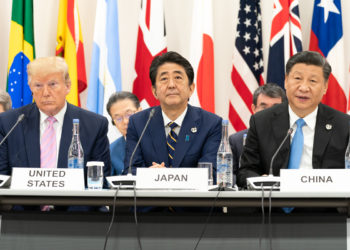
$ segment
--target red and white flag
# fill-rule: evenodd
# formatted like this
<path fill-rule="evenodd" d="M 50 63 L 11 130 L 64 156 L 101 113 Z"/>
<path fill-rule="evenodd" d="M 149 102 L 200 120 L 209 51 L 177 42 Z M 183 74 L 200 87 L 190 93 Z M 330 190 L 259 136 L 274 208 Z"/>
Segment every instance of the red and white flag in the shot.
<path fill-rule="evenodd" d="M 196 85 L 194 94 L 190 97 L 190 104 L 201 107 L 206 110 L 215 113 L 215 96 L 214 73 L 214 58 L 213 37 L 212 4 L 212 0 L 194 0 L 192 22 L 191 45 L 191 50 L 190 61 L 194 69 L 195 76 L 194 81 Z"/>
<path fill-rule="evenodd" d="M 153 106 L 160 104 L 153 95 L 151 89 L 151 82 L 149 78 L 149 68 L 154 57 L 167 51 L 166 43 L 165 24 L 164 17 L 163 0 L 141 0 L 141 10 L 139 19 L 139 23 L 135 68 L 137 76 L 133 85 L 133 93 L 140 99 L 142 107 Z"/>
<path fill-rule="evenodd" d="M 263 66 L 262 39 L 260 1 L 252 0 L 241 0 L 240 5 L 234 50 L 233 57 L 233 65 L 231 75 L 232 84 L 229 85 L 228 94 L 229 92 L 229 119 L 232 126 L 235 131 L 239 131 L 245 129 L 249 126 L 249 120 L 252 113 L 251 106 L 255 89 L 264 83 L 263 74 L 264 69 Z"/>
<path fill-rule="evenodd" d="M 347 111 L 347 94 L 349 90 L 346 78 L 347 73 L 344 68 L 345 62 L 344 53 L 345 55 L 342 23 L 341 0 L 325 1 L 315 0 L 311 29 L 310 40 L 310 50 L 317 51 L 325 57 L 332 67 L 332 72 L 329 77 L 327 93 L 324 96 L 322 102 L 340 111 L 345 112 Z"/>

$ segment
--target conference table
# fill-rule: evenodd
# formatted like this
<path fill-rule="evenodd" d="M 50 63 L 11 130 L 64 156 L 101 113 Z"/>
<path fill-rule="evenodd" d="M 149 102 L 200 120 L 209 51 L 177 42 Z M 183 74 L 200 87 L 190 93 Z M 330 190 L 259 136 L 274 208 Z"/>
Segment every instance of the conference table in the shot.
<path fill-rule="evenodd" d="M 146 212 L 137 210 L 138 228 L 143 249 L 193 249 L 206 224 L 205 231 L 197 249 L 343 249 L 347 249 L 347 231 L 350 206 L 350 193 L 329 192 L 325 193 L 313 192 L 271 192 L 272 213 L 269 217 L 269 191 L 265 191 L 263 200 L 261 191 L 221 191 L 165 190 L 136 190 L 136 207 L 155 207 L 154 211 Z M 116 190 L 44 191 L 0 189 L 1 225 L 0 250 L 11 249 L 103 249 L 104 239 L 112 216 L 112 212 L 72 212 L 56 211 L 44 212 L 36 210 L 14 211 L 8 209 L 13 205 L 44 205 L 65 206 L 69 205 L 86 206 L 108 206 L 112 208 Z M 119 190 L 116 199 L 116 215 L 108 243 L 107 249 L 139 249 L 138 245 L 133 206 L 135 201 L 134 190 Z M 290 214 L 283 213 L 280 207 L 295 207 L 295 211 Z M 208 214 L 212 206 L 217 207 L 208 220 Z M 265 207 L 263 216 L 261 206 Z M 174 213 L 169 207 L 176 208 Z"/>

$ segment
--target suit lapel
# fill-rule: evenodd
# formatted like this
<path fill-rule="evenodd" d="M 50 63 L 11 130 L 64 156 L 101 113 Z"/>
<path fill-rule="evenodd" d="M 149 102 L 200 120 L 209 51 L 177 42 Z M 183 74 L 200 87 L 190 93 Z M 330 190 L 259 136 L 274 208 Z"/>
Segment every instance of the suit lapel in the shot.
<path fill-rule="evenodd" d="M 190 105 L 188 105 L 188 109 L 182 124 L 176 145 L 175 155 L 174 158 L 173 167 L 179 167 L 184 157 L 190 146 L 194 140 L 193 138 L 189 138 L 194 135 L 191 131 L 192 128 L 196 128 L 196 133 L 199 133 L 200 129 L 199 118 L 198 114 L 195 111 Z M 191 166 L 185 166 L 188 167 L 193 167 Z"/>
<path fill-rule="evenodd" d="M 73 127 L 72 122 L 73 118 L 72 117 L 72 112 L 70 104 L 67 103 L 67 109 L 64 118 L 61 136 L 59 151 L 58 162 L 57 167 L 60 168 L 66 168 L 68 164 L 67 156 L 68 154 L 68 150 L 71 142 L 72 136 L 72 131 Z"/>
<path fill-rule="evenodd" d="M 314 138 L 313 155 L 312 164 L 314 168 L 320 168 L 317 166 L 321 165 L 317 162 L 315 162 L 315 159 L 322 159 L 322 156 L 331 137 L 333 129 L 326 129 L 326 126 L 332 128 L 333 124 L 333 115 L 331 114 L 327 114 L 324 108 L 324 104 L 320 104 L 318 108 L 318 111 L 316 121 L 315 131 Z"/>
<path fill-rule="evenodd" d="M 22 123 L 23 127 L 24 135 L 24 139 L 27 156 L 29 167 L 40 167 L 40 114 L 38 109 L 35 103 L 34 102 L 27 110 L 25 114 L 25 118 Z"/>
<path fill-rule="evenodd" d="M 166 138 L 165 133 L 164 122 L 160 106 L 155 107 L 156 110 L 154 116 L 151 120 L 148 128 L 150 132 L 150 139 L 152 140 L 153 146 L 153 152 L 155 152 L 155 156 L 158 161 L 157 163 L 162 164 L 160 163 L 164 162 L 166 166 L 169 166 L 168 157 L 168 153 L 166 143 Z"/>
<path fill-rule="evenodd" d="M 274 114 L 274 118 L 272 120 L 272 124 L 274 141 L 276 142 L 275 147 L 273 150 L 272 155 L 274 154 L 278 147 L 285 137 L 290 126 L 288 107 L 288 103 L 283 103 L 279 108 L 275 110 Z M 285 143 L 284 143 L 275 159 L 275 161 L 273 165 L 273 169 L 274 175 L 279 175 L 279 169 L 283 168 L 287 168 L 287 166 L 289 159 L 290 144 L 290 140 L 287 139 Z"/>

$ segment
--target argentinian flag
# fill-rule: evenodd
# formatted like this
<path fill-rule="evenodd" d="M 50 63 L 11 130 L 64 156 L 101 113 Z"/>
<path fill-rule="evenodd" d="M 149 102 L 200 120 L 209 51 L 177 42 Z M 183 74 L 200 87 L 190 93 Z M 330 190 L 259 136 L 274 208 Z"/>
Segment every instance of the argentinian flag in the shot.
<path fill-rule="evenodd" d="M 121 70 L 120 59 L 119 40 L 118 17 L 117 1 L 113 0 L 98 0 L 95 21 L 94 39 L 92 59 L 89 83 L 88 92 L 87 107 L 89 110 L 105 116 L 110 120 L 110 118 L 106 109 L 106 104 L 111 94 L 122 89 L 121 80 Z M 114 141 L 120 135 L 110 122 L 108 135 L 110 142 Z"/>

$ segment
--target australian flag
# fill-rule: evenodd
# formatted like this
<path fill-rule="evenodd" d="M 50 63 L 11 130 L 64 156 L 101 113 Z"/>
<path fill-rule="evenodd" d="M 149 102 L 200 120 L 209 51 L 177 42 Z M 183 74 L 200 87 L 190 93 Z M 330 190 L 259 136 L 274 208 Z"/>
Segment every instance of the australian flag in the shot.
<path fill-rule="evenodd" d="M 286 63 L 290 57 L 298 52 L 302 51 L 302 47 L 301 28 L 299 14 L 299 5 L 298 0 L 274 0 L 273 17 L 271 28 L 270 43 L 267 76 L 267 83 L 273 83 L 277 84 L 284 89 L 285 69 Z"/>

